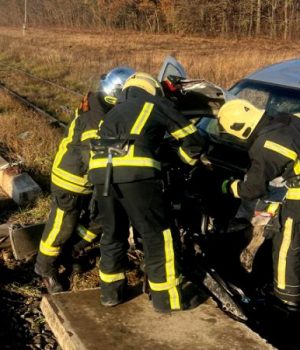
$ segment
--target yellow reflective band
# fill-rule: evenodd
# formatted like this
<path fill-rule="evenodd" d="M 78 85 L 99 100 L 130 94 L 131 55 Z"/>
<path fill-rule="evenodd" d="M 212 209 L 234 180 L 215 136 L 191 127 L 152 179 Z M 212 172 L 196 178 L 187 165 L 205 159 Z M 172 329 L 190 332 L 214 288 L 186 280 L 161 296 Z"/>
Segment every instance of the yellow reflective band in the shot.
<path fill-rule="evenodd" d="M 278 278 L 277 287 L 281 289 L 285 289 L 286 285 L 286 263 L 288 250 L 290 246 L 292 237 L 293 219 L 291 218 L 287 218 L 285 225 L 283 236 L 283 238 L 280 249 L 279 253 L 278 264 Z"/>
<path fill-rule="evenodd" d="M 78 225 L 76 228 L 76 231 L 79 236 L 83 239 L 88 242 L 91 242 L 98 236 L 92 232 L 88 230 L 83 226 L 82 225 Z"/>
<path fill-rule="evenodd" d="M 170 306 L 171 310 L 177 310 L 181 309 L 179 293 L 178 294 L 178 289 L 175 287 L 168 290 L 168 291 L 170 302 Z"/>
<path fill-rule="evenodd" d="M 289 200 L 300 200 L 300 188 L 289 188 L 288 190 L 285 198 Z"/>
<path fill-rule="evenodd" d="M 61 142 L 59 146 L 59 148 L 54 160 L 53 167 L 53 169 L 58 168 L 62 160 L 68 149 L 68 144 L 72 142 L 74 134 L 75 124 L 76 126 L 76 121 L 79 116 L 78 112 L 78 108 L 75 113 L 75 117 L 71 123 L 68 130 L 68 134 Z"/>
<path fill-rule="evenodd" d="M 197 163 L 197 160 L 190 157 L 182 148 L 183 147 L 179 147 L 179 154 L 183 161 L 188 164 L 193 166 L 194 165 Z"/>
<path fill-rule="evenodd" d="M 110 274 L 103 273 L 100 269 L 99 274 L 101 281 L 102 281 L 106 283 L 111 283 L 119 281 L 125 279 L 125 275 L 124 273 Z"/>
<path fill-rule="evenodd" d="M 52 170 L 52 173 L 60 177 L 64 180 L 68 181 L 80 186 L 89 186 L 87 175 L 85 175 L 82 177 L 78 176 L 59 168 Z"/>
<path fill-rule="evenodd" d="M 264 145 L 264 147 L 268 149 L 276 152 L 290 159 L 295 160 L 298 158 L 297 153 L 292 150 L 274 142 L 270 141 L 266 141 Z"/>
<path fill-rule="evenodd" d="M 274 216 L 278 210 L 278 209 L 280 205 L 280 203 L 272 203 L 270 204 L 269 204 L 266 210 L 266 212 Z"/>
<path fill-rule="evenodd" d="M 105 102 L 109 104 L 114 105 L 117 103 L 117 98 L 113 96 L 105 96 L 104 98 Z"/>
<path fill-rule="evenodd" d="M 130 134 L 134 134 L 138 135 L 140 134 L 150 115 L 154 107 L 154 105 L 155 104 L 146 102 L 143 107 L 142 110 L 139 115 L 131 129 Z"/>
<path fill-rule="evenodd" d="M 241 180 L 237 180 L 233 181 L 230 185 L 230 187 L 235 198 L 240 198 L 239 194 L 238 193 L 238 184 L 240 181 Z"/>
<path fill-rule="evenodd" d="M 163 231 L 164 240 L 165 256 L 166 261 L 165 262 L 166 274 L 166 278 L 167 282 L 171 282 L 175 283 L 176 278 L 175 273 L 174 251 L 173 246 L 173 241 L 171 231 L 172 230 L 168 229 Z"/>
<path fill-rule="evenodd" d="M 51 175 L 51 179 L 52 183 L 59 187 L 75 193 L 85 194 L 89 194 L 92 193 L 92 189 L 89 187 L 84 187 L 71 183 L 60 178 L 53 173 Z"/>
<path fill-rule="evenodd" d="M 295 163 L 294 168 L 295 175 L 300 175 L 300 162 L 298 159 Z"/>
<path fill-rule="evenodd" d="M 138 157 L 134 156 L 134 145 L 132 145 L 127 155 L 123 157 L 113 157 L 112 162 L 114 167 L 117 166 L 126 166 L 149 167 L 153 167 L 159 170 L 161 170 L 161 166 L 160 162 L 153 159 L 154 158 L 142 157 Z M 91 153 L 91 156 L 89 165 L 89 169 L 104 168 L 107 166 L 107 158 L 93 158 L 93 153 Z"/>
<path fill-rule="evenodd" d="M 179 278 L 174 279 L 176 280 L 166 282 L 158 283 L 153 282 L 149 281 L 150 288 L 154 291 L 164 291 L 168 290 L 177 286 L 182 282 L 182 278 L 181 277 Z"/>
<path fill-rule="evenodd" d="M 45 242 L 41 241 L 39 247 L 39 251 L 45 255 L 50 256 L 58 256 L 60 253 L 60 248 L 58 247 L 52 247 L 45 244 Z"/>
<path fill-rule="evenodd" d="M 166 263 L 165 261 L 166 277 L 166 281 L 170 283 L 176 283 L 175 266 L 174 252 L 172 235 L 170 229 L 168 229 L 163 231 L 164 241 L 165 255 Z M 180 309 L 180 302 L 179 295 L 177 289 L 178 288 L 171 288 L 170 290 L 169 288 L 170 303 L 171 309 Z"/>
<path fill-rule="evenodd" d="M 92 138 L 98 138 L 98 129 L 91 129 L 93 130 L 84 131 L 86 132 L 82 133 L 81 138 L 81 142 Z"/>
<path fill-rule="evenodd" d="M 55 217 L 52 228 L 48 235 L 47 239 L 44 241 L 45 245 L 45 246 L 52 247 L 53 244 L 59 233 L 61 229 L 65 212 L 62 210 L 58 208 L 56 210 Z"/>
<path fill-rule="evenodd" d="M 153 282 L 149 280 L 150 288 L 154 291 L 167 291 L 169 295 L 170 306 L 172 311 L 181 308 L 180 302 L 180 298 L 177 287 L 181 282 L 181 277 L 176 278 L 175 265 L 175 261 L 173 243 L 172 235 L 170 228 L 163 231 L 164 242 L 165 264 L 166 282 L 158 283 Z"/>
<path fill-rule="evenodd" d="M 189 135 L 192 134 L 197 131 L 197 129 L 193 124 L 189 124 L 189 125 L 181 129 L 179 129 L 171 133 L 171 134 L 174 138 L 178 140 L 179 139 L 184 138 Z"/>
<path fill-rule="evenodd" d="M 127 166 L 134 167 L 132 166 L 143 167 L 153 167 L 159 170 L 161 169 L 161 166 L 159 162 L 151 158 L 141 157 L 135 157 L 131 159 L 127 159 L 119 158 L 115 157 L 114 159 L 113 157 L 113 166 Z M 89 163 L 91 164 L 90 169 L 101 168 L 102 168 L 106 167 L 107 163 L 107 159 L 96 159 Z"/>

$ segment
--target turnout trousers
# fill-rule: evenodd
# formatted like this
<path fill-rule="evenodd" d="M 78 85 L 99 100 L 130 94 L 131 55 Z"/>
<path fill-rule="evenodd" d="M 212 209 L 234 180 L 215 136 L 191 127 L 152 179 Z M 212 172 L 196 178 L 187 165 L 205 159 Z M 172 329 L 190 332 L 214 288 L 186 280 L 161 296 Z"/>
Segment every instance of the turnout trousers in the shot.
<path fill-rule="evenodd" d="M 158 179 L 149 179 L 128 183 L 112 184 L 110 196 L 106 197 L 102 196 L 103 185 L 96 185 L 96 199 L 98 203 L 101 220 L 103 224 L 103 233 L 100 243 L 101 256 L 100 263 L 100 282 L 102 295 L 112 295 L 119 288 L 126 283 L 125 270 L 126 253 L 128 245 L 128 217 L 132 225 L 142 237 L 146 268 L 148 276 L 152 299 L 154 308 L 159 311 L 180 310 L 181 304 L 179 266 L 172 236 L 163 201 L 162 182 Z"/>
<path fill-rule="evenodd" d="M 52 201 L 50 213 L 48 220 L 45 226 L 40 244 L 35 267 L 36 272 L 42 276 L 52 276 L 56 271 L 56 264 L 59 256 L 61 255 L 62 249 L 72 236 L 72 253 L 75 257 L 79 250 L 85 247 L 97 237 L 101 233 L 102 229 L 100 221 L 96 217 L 98 213 L 97 208 L 94 208 L 93 213 L 88 210 L 91 199 L 91 195 L 83 195 L 62 190 L 55 188 L 52 192 Z M 77 235 L 73 235 L 76 230 Z"/>
<path fill-rule="evenodd" d="M 289 197 L 292 197 L 291 192 L 299 189 L 292 189 L 292 191 L 288 190 L 285 202 L 283 204 L 280 215 L 281 231 L 275 234 L 273 238 L 273 259 L 274 281 L 274 287 L 275 295 L 283 301 L 285 302 L 300 303 L 300 200 L 290 200 Z"/>

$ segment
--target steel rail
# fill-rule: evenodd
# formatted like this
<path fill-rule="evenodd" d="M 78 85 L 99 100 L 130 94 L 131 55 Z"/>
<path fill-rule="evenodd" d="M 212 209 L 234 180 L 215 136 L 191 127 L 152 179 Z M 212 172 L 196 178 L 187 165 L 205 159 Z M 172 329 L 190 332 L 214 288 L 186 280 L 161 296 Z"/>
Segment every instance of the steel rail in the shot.
<path fill-rule="evenodd" d="M 66 127 L 66 123 L 64 123 L 60 121 L 42 109 L 26 99 L 20 95 L 16 92 L 8 88 L 0 82 L 0 90 L 4 91 L 8 94 L 12 96 L 23 103 L 23 104 L 32 109 L 47 119 L 51 125 L 52 125 L 64 128 Z"/>
<path fill-rule="evenodd" d="M 14 68 L 9 66 L 2 63 L 0 63 L 0 66 L 5 67 L 7 70 L 19 72 L 33 79 L 43 82 L 61 89 L 73 94 L 77 96 L 83 97 L 84 95 L 80 92 L 73 90 L 64 86 L 58 84 L 47 79 L 42 78 L 34 75 L 23 70 L 18 68 Z"/>

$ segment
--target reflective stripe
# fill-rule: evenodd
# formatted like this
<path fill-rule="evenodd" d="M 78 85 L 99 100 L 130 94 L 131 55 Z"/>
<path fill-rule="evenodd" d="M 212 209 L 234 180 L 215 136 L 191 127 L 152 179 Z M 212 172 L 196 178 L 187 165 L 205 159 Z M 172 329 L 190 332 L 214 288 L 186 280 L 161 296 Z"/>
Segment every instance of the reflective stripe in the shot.
<path fill-rule="evenodd" d="M 79 140 L 84 141 L 91 138 L 97 138 L 98 136 L 98 129 L 93 129 L 91 130 L 85 131 L 83 134 L 82 132 L 81 139 Z"/>
<path fill-rule="evenodd" d="M 174 251 L 173 246 L 173 242 L 172 235 L 170 229 L 168 229 L 163 231 L 164 240 L 165 256 L 166 260 L 165 264 L 166 272 L 166 279 L 168 282 L 170 281 L 175 283 L 176 278 L 175 273 Z"/>
<path fill-rule="evenodd" d="M 239 194 L 238 193 L 238 184 L 240 181 L 241 180 L 236 180 L 234 181 L 230 184 L 230 186 L 231 190 L 235 198 L 240 198 Z"/>
<path fill-rule="evenodd" d="M 264 147 L 268 149 L 276 152 L 290 159 L 295 160 L 298 158 L 297 153 L 292 150 L 274 142 L 270 141 L 266 141 L 264 145 Z"/>
<path fill-rule="evenodd" d="M 52 228 L 48 235 L 47 239 L 45 241 L 41 240 L 39 248 L 41 252 L 45 255 L 52 256 L 58 256 L 60 252 L 60 247 L 54 247 L 52 246 L 56 239 L 61 229 L 61 228 L 63 221 L 64 215 L 64 211 L 58 208 L 57 207 L 55 217 Z"/>
<path fill-rule="evenodd" d="M 76 231 L 79 236 L 83 239 L 88 242 L 91 242 L 98 236 L 92 232 L 88 230 L 83 226 L 82 225 L 78 225 L 76 228 Z"/>
<path fill-rule="evenodd" d="M 51 256 L 58 256 L 60 252 L 60 247 L 52 247 L 46 244 L 45 242 L 41 241 L 39 247 L 40 252 L 44 254 L 44 255 Z"/>
<path fill-rule="evenodd" d="M 173 288 L 178 285 L 182 282 L 182 278 L 180 277 L 181 278 L 177 278 L 173 281 L 165 282 L 161 283 L 157 283 L 149 281 L 149 284 L 150 286 L 153 291 L 164 291 Z"/>
<path fill-rule="evenodd" d="M 61 177 L 62 179 L 73 183 L 80 186 L 87 186 L 89 185 L 87 177 L 87 175 L 86 175 L 82 177 L 78 176 L 59 168 L 55 169 L 53 169 L 52 173 L 53 173 L 57 176 Z"/>
<path fill-rule="evenodd" d="M 73 192 L 83 194 L 88 194 L 92 192 L 92 189 L 87 187 L 82 187 L 64 180 L 52 173 L 51 175 L 51 179 L 52 183 L 59 187 L 67 190 Z"/>
<path fill-rule="evenodd" d="M 273 216 L 275 215 L 278 210 L 278 209 L 280 205 L 280 203 L 272 203 L 270 204 L 269 204 L 266 210 L 266 212 L 272 215 Z"/>
<path fill-rule="evenodd" d="M 189 124 L 189 125 L 181 129 L 179 129 L 173 132 L 171 132 L 171 134 L 174 138 L 178 140 L 179 139 L 183 138 L 197 131 L 197 129 L 193 124 Z"/>
<path fill-rule="evenodd" d="M 126 156 L 122 157 L 113 157 L 112 162 L 114 167 L 117 166 L 128 166 L 149 167 L 153 167 L 159 170 L 161 170 L 161 166 L 160 162 L 153 159 L 154 158 L 142 157 L 138 157 L 134 156 L 134 146 L 133 144 L 130 148 L 129 152 Z M 92 169 L 101 168 L 105 168 L 107 164 L 107 158 L 93 158 L 93 152 L 91 155 L 89 167 L 90 171 Z"/>
<path fill-rule="evenodd" d="M 183 160 L 185 162 L 190 165 L 195 165 L 197 162 L 197 160 L 190 157 L 182 148 L 183 147 L 179 147 L 179 154 Z"/>
<path fill-rule="evenodd" d="M 62 210 L 58 208 L 57 207 L 55 217 L 52 228 L 48 235 L 47 239 L 44 241 L 45 245 L 45 246 L 52 247 L 52 245 L 57 237 L 61 229 L 65 212 Z"/>
<path fill-rule="evenodd" d="M 181 309 L 180 299 L 178 291 L 179 290 L 175 287 L 168 290 L 170 301 L 170 306 L 171 310 L 176 310 Z"/>
<path fill-rule="evenodd" d="M 286 285 L 286 263 L 288 250 L 290 246 L 292 237 L 293 219 L 291 218 L 287 218 L 285 225 L 283 236 L 283 238 L 279 252 L 278 265 L 278 283 L 277 287 L 281 289 L 285 289 Z"/>
<path fill-rule="evenodd" d="M 78 110 L 77 108 L 75 112 L 75 117 L 71 123 L 68 131 L 68 135 L 62 140 L 59 146 L 59 149 L 55 157 L 53 165 L 53 169 L 58 168 L 62 160 L 68 149 L 67 148 L 68 144 L 71 143 L 74 135 L 74 130 L 77 118 L 79 117 Z"/>
<path fill-rule="evenodd" d="M 285 197 L 286 199 L 293 200 L 300 200 L 300 188 L 289 188 Z"/>
<path fill-rule="evenodd" d="M 148 119 L 154 107 L 154 105 L 155 104 L 146 102 L 143 107 L 142 110 L 138 116 L 130 132 L 130 134 L 134 134 L 139 135 L 144 126 Z"/>
<path fill-rule="evenodd" d="M 300 163 L 299 159 L 295 162 L 294 169 L 295 175 L 300 175 Z"/>
<path fill-rule="evenodd" d="M 170 306 L 171 310 L 180 309 L 180 300 L 178 291 L 176 287 L 180 282 L 179 278 L 176 278 L 175 271 L 175 263 L 173 243 L 172 235 L 170 229 L 168 229 L 163 231 L 164 243 L 165 260 L 165 264 L 166 282 L 160 283 L 156 283 L 149 281 L 149 285 L 153 291 L 168 291 L 170 302 Z"/>
<path fill-rule="evenodd" d="M 111 274 L 107 274 L 101 271 L 99 271 L 99 275 L 101 280 L 102 281 L 106 283 L 110 283 L 117 282 L 117 281 L 125 279 L 125 274 L 123 273 Z"/>

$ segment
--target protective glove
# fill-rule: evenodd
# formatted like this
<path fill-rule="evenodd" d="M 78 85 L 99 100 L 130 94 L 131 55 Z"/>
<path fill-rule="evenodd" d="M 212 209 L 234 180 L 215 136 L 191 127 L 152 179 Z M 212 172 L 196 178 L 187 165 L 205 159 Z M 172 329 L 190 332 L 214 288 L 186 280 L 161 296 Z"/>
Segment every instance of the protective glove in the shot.
<path fill-rule="evenodd" d="M 231 185 L 234 180 L 235 179 L 232 178 L 224 180 L 221 186 L 221 190 L 223 194 L 230 194 L 232 193 L 231 186 Z"/>

